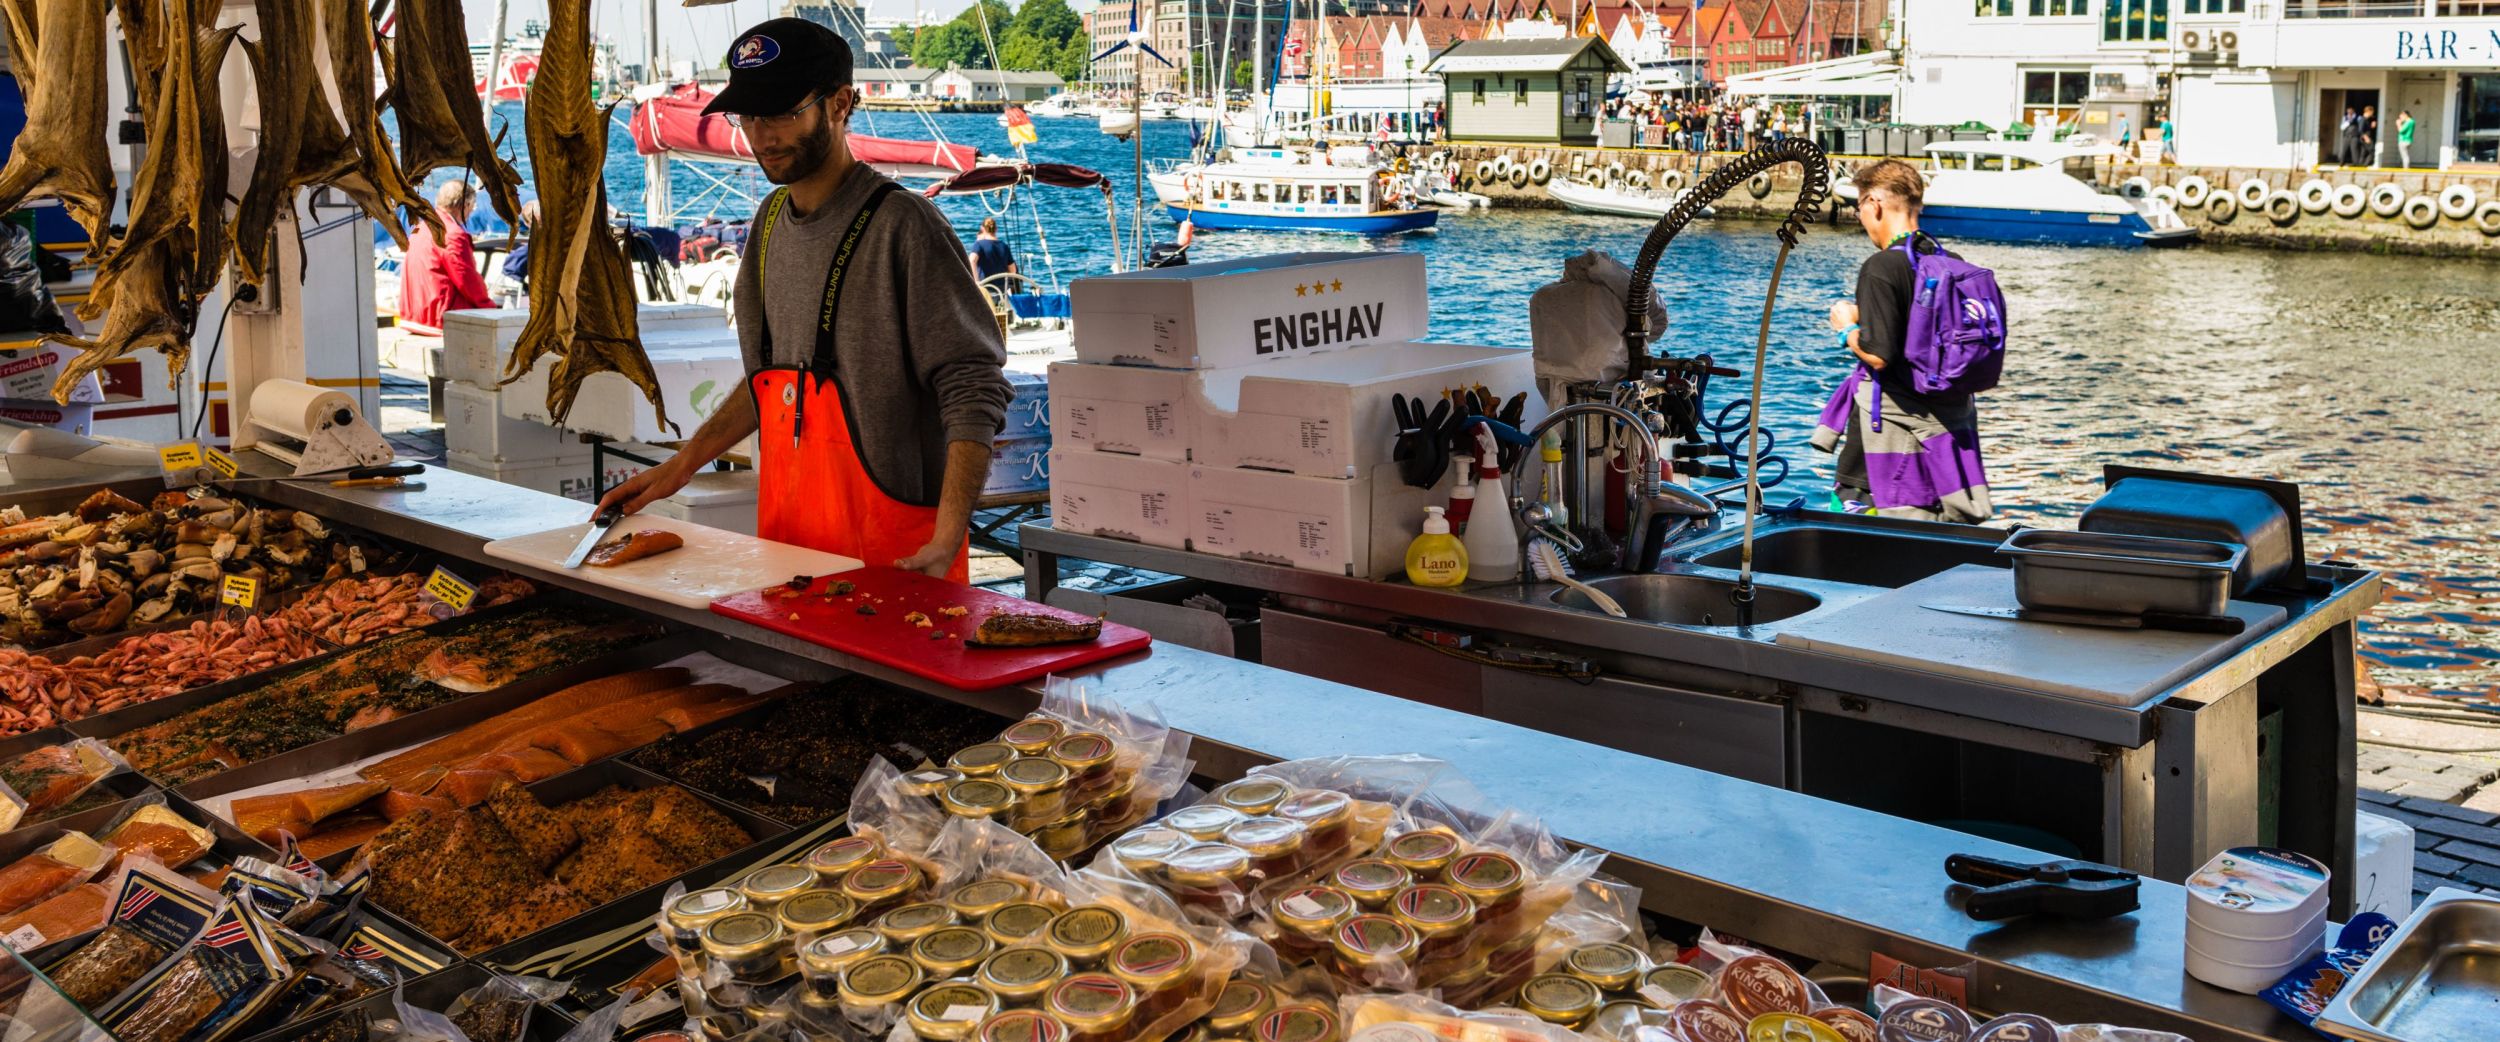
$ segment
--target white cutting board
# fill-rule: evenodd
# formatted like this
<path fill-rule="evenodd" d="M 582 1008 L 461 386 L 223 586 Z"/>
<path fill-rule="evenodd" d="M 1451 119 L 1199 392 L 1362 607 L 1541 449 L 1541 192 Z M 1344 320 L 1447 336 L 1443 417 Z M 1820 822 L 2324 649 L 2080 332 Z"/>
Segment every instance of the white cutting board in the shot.
<path fill-rule="evenodd" d="M 2233 600 L 2227 610 L 2249 624 L 2240 634 L 2226 635 L 2151 629 L 2135 630 L 1990 618 L 1927 609 L 1927 604 L 2017 608 L 2011 569 L 1964 565 L 1778 632 L 1776 643 L 1827 654 L 2099 703 L 2130 707 L 2140 705 L 2281 624 L 2288 613 L 2281 607 Z"/>
<path fill-rule="evenodd" d="M 589 582 L 691 608 L 704 609 L 720 597 L 783 583 L 798 575 L 822 576 L 861 568 L 859 560 L 668 518 L 636 513 L 619 520 L 606 538 L 659 528 L 677 533 L 685 544 L 676 550 L 613 567 L 582 566 L 571 573 Z M 558 571 L 591 526 L 587 522 L 486 543 L 483 548 L 488 557 Z"/>

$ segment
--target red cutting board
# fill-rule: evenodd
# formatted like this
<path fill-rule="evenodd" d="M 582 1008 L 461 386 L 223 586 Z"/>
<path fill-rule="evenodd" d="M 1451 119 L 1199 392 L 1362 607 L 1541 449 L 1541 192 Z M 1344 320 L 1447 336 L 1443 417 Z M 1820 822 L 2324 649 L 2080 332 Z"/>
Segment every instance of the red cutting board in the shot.
<path fill-rule="evenodd" d="M 926 575 L 884 567 L 869 567 L 815 579 L 803 594 L 785 598 L 786 585 L 715 599 L 711 611 L 960 689 L 974 691 L 1000 687 L 1139 650 L 1152 641 L 1145 631 L 1105 621 L 1099 639 L 1081 644 L 996 648 L 965 645 L 964 640 L 987 616 L 1000 611 L 1048 613 L 1083 622 L 1086 616 Z M 853 592 L 828 599 L 824 594 L 841 581 L 852 584 Z M 928 616 L 933 625 L 925 629 L 905 620 L 915 610 Z M 963 617 L 948 619 L 940 611 L 950 605 L 967 609 Z M 875 608 L 875 614 L 860 614 L 862 604 Z M 932 631 L 950 634 L 947 639 L 931 639 Z"/>

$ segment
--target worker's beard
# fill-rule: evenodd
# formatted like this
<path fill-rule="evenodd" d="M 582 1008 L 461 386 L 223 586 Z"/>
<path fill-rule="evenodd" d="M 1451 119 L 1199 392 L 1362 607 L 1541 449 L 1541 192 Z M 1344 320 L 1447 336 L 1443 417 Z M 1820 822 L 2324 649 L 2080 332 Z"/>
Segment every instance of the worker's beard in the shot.
<path fill-rule="evenodd" d="M 813 130 L 793 144 L 786 154 L 759 164 L 769 181 L 778 185 L 792 184 L 811 176 L 828 162 L 833 150 L 834 135 L 833 120 L 825 119 L 819 121 Z"/>

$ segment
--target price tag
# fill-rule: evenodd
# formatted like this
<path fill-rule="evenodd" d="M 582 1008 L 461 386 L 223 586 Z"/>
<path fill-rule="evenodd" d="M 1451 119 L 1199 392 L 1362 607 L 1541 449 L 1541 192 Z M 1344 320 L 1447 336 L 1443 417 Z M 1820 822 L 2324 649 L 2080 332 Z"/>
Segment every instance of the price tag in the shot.
<path fill-rule="evenodd" d="M 42 946 L 47 941 L 41 930 L 30 924 L 22 926 L 0 939 L 11 949 L 20 953 L 30 952 Z"/>
<path fill-rule="evenodd" d="M 964 1004 L 951 1006 L 946 1009 L 941 1019 L 945 1021 L 973 1021 L 981 1019 L 989 1011 L 981 1005 Z"/>
<path fill-rule="evenodd" d="M 428 577 L 423 591 L 456 614 L 467 611 L 476 593 L 476 587 L 437 565 Z"/>
<path fill-rule="evenodd" d="M 220 604 L 250 610 L 257 604 L 258 580 L 238 575 L 224 575 L 220 590 Z"/>
<path fill-rule="evenodd" d="M 201 451 L 209 467 L 223 480 L 231 481 L 239 475 L 239 464 L 232 456 L 213 447 L 204 446 Z"/>
<path fill-rule="evenodd" d="M 1289 914 L 1304 918 L 1318 917 L 1325 909 L 1317 901 L 1305 896 L 1296 895 L 1281 902 L 1280 907 Z"/>
<path fill-rule="evenodd" d="M 179 442 L 159 447 L 160 465 L 167 487 L 185 487 L 199 484 L 204 478 L 202 471 L 203 461 L 199 445 L 194 442 Z"/>
<path fill-rule="evenodd" d="M 1679 1000 L 1664 988 L 1656 985 L 1644 985 L 1638 989 L 1637 994 L 1640 998 L 1659 1009 L 1669 1009 L 1678 1004 Z"/>

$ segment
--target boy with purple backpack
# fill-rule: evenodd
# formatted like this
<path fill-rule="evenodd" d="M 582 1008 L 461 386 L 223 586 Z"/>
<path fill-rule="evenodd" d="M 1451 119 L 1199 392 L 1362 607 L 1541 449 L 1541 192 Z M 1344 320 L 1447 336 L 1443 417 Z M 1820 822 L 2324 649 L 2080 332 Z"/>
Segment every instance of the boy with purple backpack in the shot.
<path fill-rule="evenodd" d="M 1839 345 L 1859 362 L 1825 407 L 1812 444 L 1825 451 L 1838 451 L 1834 495 L 1852 512 L 1963 523 L 1984 522 L 1993 512 L 1979 445 L 1973 395 L 1996 386 L 2006 338 L 2004 303 L 1992 273 L 1960 259 L 1917 228 L 1924 183 L 1915 166 L 1887 159 L 1854 173 L 1859 221 L 1879 251 L 1861 265 L 1854 300 L 1834 304 L 1829 319 Z"/>

